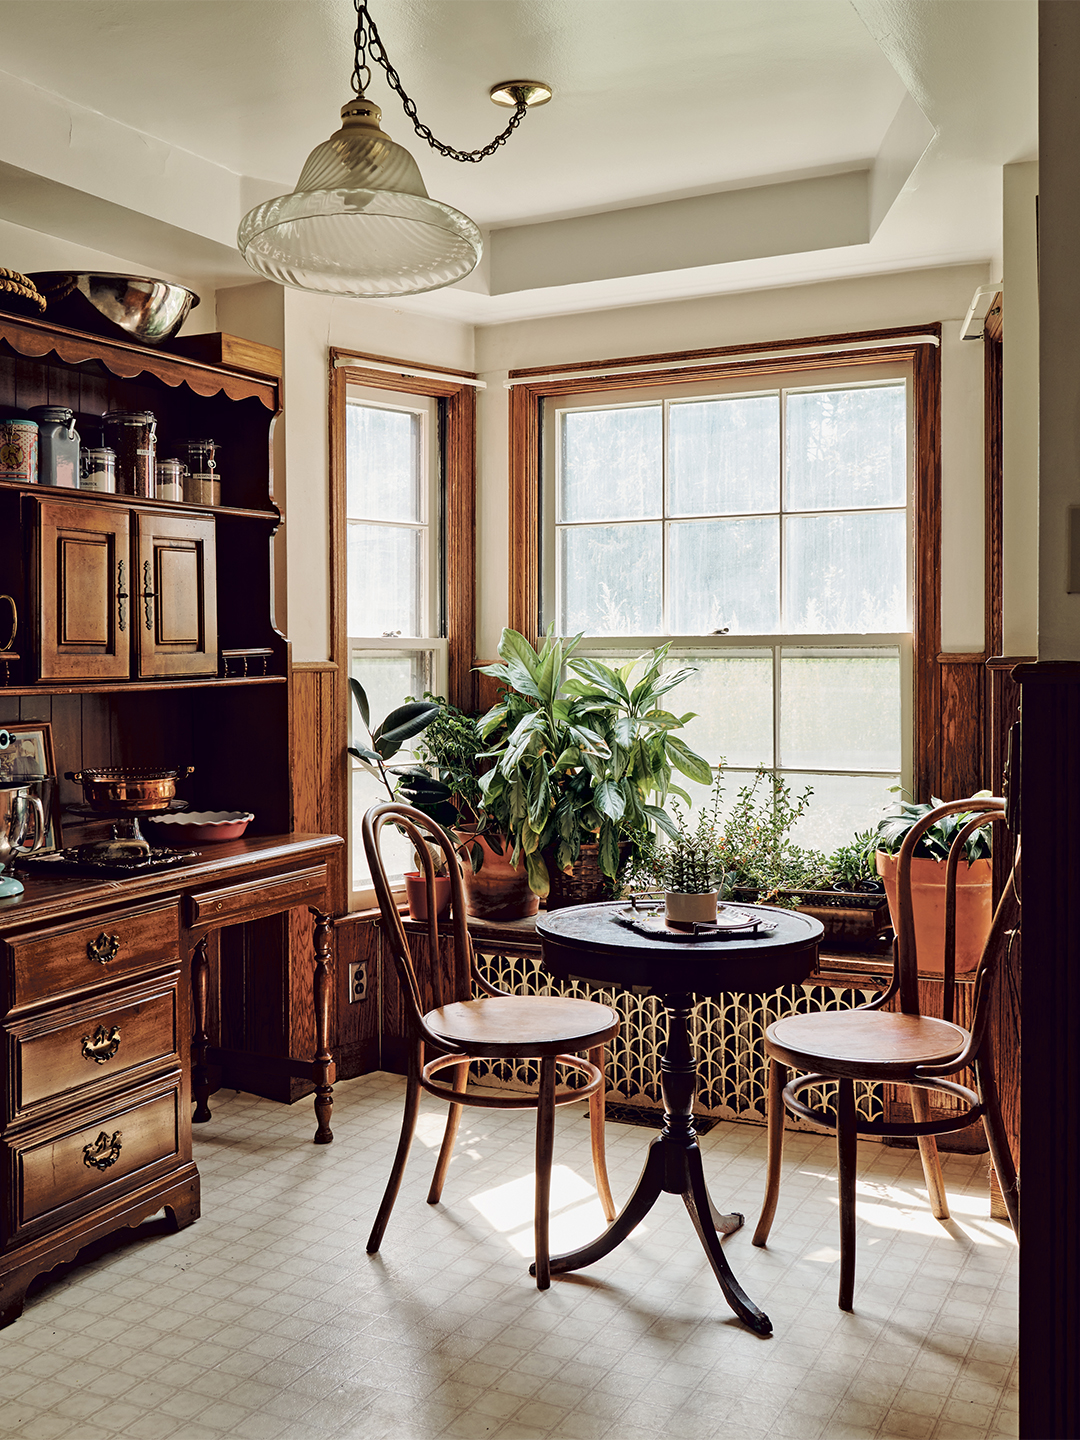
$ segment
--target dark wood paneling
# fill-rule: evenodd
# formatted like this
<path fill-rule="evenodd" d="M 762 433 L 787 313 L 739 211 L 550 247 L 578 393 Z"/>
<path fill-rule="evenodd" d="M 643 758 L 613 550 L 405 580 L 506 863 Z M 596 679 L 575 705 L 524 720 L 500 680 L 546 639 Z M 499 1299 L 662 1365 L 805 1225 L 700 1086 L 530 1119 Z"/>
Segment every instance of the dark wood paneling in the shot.
<path fill-rule="evenodd" d="M 381 1068 L 380 1057 L 380 930 L 370 915 L 344 917 L 336 923 L 334 937 L 336 966 L 337 1042 L 335 1053 L 338 1079 L 346 1079 Z M 349 991 L 349 970 L 354 963 L 366 966 L 366 995 L 362 1001 L 351 1001 Z"/>
<path fill-rule="evenodd" d="M 938 665 L 940 705 L 939 737 L 939 769 L 935 781 L 921 797 L 928 799 L 930 792 L 945 800 L 964 798 L 983 788 L 985 783 L 984 731 L 983 718 L 985 672 L 982 657 L 946 657 Z"/>
<path fill-rule="evenodd" d="M 1080 746 L 1080 665 L 1021 665 L 1015 675 L 1022 687 L 1022 837 L 1028 901 L 1024 911 L 1024 944 L 1032 963 L 1023 966 L 1021 1060 L 1024 1087 L 1021 1108 L 1025 1176 L 1021 1214 L 1021 1434 L 1027 1437 L 1065 1437 L 1080 1434 L 1080 1247 L 1077 1240 L 1076 1207 L 1080 1186 L 1080 909 Z"/>

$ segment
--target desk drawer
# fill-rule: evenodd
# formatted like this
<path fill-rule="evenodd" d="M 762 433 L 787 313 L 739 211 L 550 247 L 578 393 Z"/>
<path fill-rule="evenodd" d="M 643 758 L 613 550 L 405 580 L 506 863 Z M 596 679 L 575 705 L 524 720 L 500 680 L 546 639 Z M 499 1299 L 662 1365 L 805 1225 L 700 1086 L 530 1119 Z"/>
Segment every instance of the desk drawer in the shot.
<path fill-rule="evenodd" d="M 103 1204 L 127 1190 L 133 1190 L 181 1162 L 181 1076 L 177 1073 L 163 1081 L 72 1119 L 52 1123 L 8 1139 L 4 1148 L 9 1190 L 13 1197 L 12 1230 L 7 1242 L 28 1238 L 31 1233 L 58 1227 L 74 1215 Z"/>
<path fill-rule="evenodd" d="M 322 864 L 235 885 L 210 888 L 187 896 L 187 922 L 190 928 L 241 923 L 272 915 L 294 907 L 323 900 L 327 884 L 327 865 Z"/>
<path fill-rule="evenodd" d="M 48 1000 L 55 1000 L 107 983 L 116 978 L 137 974 L 169 963 L 179 965 L 179 916 L 176 901 L 164 905 L 101 914 L 94 922 L 33 932 L 7 940 L 5 947 L 11 962 L 13 1007 L 17 1008 Z"/>
<path fill-rule="evenodd" d="M 8 1041 L 11 1051 L 14 1084 L 8 1120 L 22 1117 L 55 1097 L 70 1096 L 90 1087 L 109 1086 L 113 1080 L 159 1061 L 179 1065 L 178 992 L 176 973 L 165 983 L 124 990 L 9 1026 Z"/>

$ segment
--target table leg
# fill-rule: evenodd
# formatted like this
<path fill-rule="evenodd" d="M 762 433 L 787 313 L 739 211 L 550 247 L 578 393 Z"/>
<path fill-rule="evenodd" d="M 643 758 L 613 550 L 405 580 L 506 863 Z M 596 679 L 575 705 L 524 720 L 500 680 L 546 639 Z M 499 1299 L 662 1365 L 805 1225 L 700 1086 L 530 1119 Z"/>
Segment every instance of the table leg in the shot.
<path fill-rule="evenodd" d="M 315 964 L 313 988 L 314 1000 L 316 1053 L 312 1062 L 312 1076 L 315 1086 L 314 1106 L 317 1122 L 314 1144 L 330 1144 L 334 1138 L 330 1125 L 333 1104 L 334 1063 L 330 1047 L 330 1011 L 333 970 L 331 943 L 332 922 L 329 914 L 309 906 L 315 922 L 313 941 Z"/>
<path fill-rule="evenodd" d="M 652 1142 L 643 1172 L 628 1202 L 605 1233 L 572 1253 L 550 1257 L 551 1274 L 577 1270 L 608 1254 L 634 1230 L 663 1192 L 681 1195 L 725 1297 L 733 1312 L 756 1333 L 765 1336 L 772 1332 L 771 1320 L 743 1293 L 730 1268 L 719 1239 L 742 1226 L 744 1218 L 740 1213 L 721 1214 L 708 1194 L 693 1118 L 693 1099 L 696 1087 L 696 1069 L 690 1044 L 689 1021 L 693 999 L 688 993 L 661 997 L 669 1020 L 667 1042 L 661 1065 L 665 1120 L 661 1134 Z"/>
<path fill-rule="evenodd" d="M 191 970 L 193 1025 L 191 1057 L 192 1091 L 195 1104 L 192 1123 L 206 1123 L 212 1118 L 208 1100 L 211 1093 L 209 1071 L 206 1061 L 206 1056 L 209 1040 L 207 1029 L 209 975 L 208 940 L 205 935 L 197 943 L 191 956 Z"/>

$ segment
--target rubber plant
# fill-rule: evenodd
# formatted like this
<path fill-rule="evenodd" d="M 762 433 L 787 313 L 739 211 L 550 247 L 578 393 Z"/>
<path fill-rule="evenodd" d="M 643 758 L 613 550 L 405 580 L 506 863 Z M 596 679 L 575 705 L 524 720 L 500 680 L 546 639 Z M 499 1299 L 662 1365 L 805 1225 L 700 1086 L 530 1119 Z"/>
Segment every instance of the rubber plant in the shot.
<path fill-rule="evenodd" d="M 694 717 L 692 712 L 677 717 L 658 702 L 693 672 L 692 667 L 665 671 L 666 645 L 616 670 L 595 659 L 573 656 L 582 636 L 563 641 L 550 628 L 539 651 L 521 633 L 504 628 L 498 650 L 502 663 L 482 668 L 483 673 L 503 682 L 504 694 L 479 722 L 481 735 L 491 743 L 492 768 L 480 778 L 485 810 L 512 843 L 514 865 L 523 855 L 532 891 L 546 897 L 550 888 L 549 862 L 568 872 L 587 843 L 597 843 L 601 872 L 614 882 L 620 865 L 620 839 L 640 839 L 658 827 L 672 836 L 678 832 L 662 807 L 670 790 L 690 800 L 672 781 L 673 769 L 704 785 L 712 780 L 711 766 L 673 733 Z"/>

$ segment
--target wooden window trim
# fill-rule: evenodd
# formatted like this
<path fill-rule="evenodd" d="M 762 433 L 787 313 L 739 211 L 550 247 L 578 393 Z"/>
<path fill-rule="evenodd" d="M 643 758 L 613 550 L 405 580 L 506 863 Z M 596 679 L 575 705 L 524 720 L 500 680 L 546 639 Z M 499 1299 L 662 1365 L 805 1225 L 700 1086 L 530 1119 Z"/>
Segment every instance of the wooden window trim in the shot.
<path fill-rule="evenodd" d="M 930 795 L 940 772 L 940 682 L 941 460 L 940 344 L 924 341 L 896 344 L 915 334 L 941 337 L 940 323 L 687 352 L 646 355 L 510 371 L 510 379 L 520 381 L 510 390 L 510 554 L 509 625 L 534 640 L 538 639 L 540 607 L 540 553 L 539 514 L 541 401 L 561 394 L 631 389 L 785 371 L 879 364 L 886 361 L 910 361 L 913 368 L 914 457 L 914 583 L 913 606 L 914 694 L 914 786 L 916 795 Z M 624 373 L 604 377 L 591 373 L 609 364 Z M 666 360 L 672 369 L 625 370 L 634 365 L 662 366 Z M 768 360 L 763 353 L 779 350 L 799 352 Z M 713 362 L 696 364 L 690 372 L 678 364 L 687 360 Z M 860 348 L 821 350 L 847 343 Z M 544 380 L 557 369 L 561 378 Z"/>
<path fill-rule="evenodd" d="M 476 391 L 472 385 L 414 373 L 429 368 L 415 362 L 330 348 L 329 407 L 330 461 L 330 591 L 332 659 L 344 673 L 348 667 L 346 592 L 347 579 L 345 402 L 348 384 L 435 397 L 444 401 L 443 453 L 446 529 L 448 700 L 468 711 L 475 707 L 473 666 L 476 618 L 475 539 L 475 461 Z M 363 361 L 401 366 L 410 373 L 398 375 L 364 367 Z M 336 362 L 341 357 L 357 363 L 339 367 Z"/>

